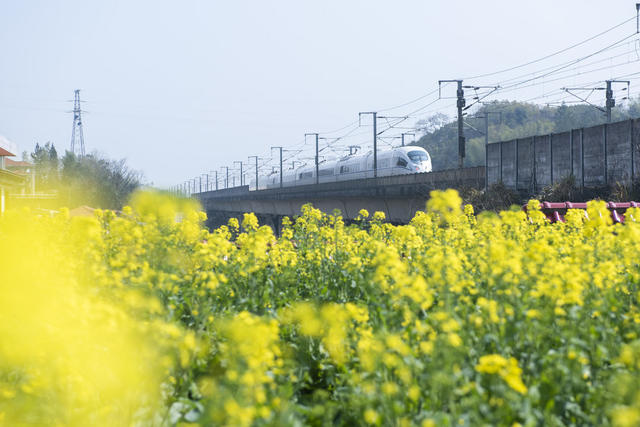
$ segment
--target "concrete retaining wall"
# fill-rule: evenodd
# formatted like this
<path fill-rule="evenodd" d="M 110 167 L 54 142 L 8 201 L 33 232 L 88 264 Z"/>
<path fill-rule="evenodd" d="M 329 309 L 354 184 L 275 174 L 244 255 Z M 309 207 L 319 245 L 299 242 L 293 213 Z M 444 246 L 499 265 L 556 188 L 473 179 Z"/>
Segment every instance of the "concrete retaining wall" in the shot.
<path fill-rule="evenodd" d="M 523 192 L 535 193 L 544 187 L 557 182 L 573 174 L 577 186 L 584 188 L 600 188 L 616 183 L 629 184 L 638 177 L 638 171 L 640 167 L 640 118 L 553 134 L 536 136 L 489 144 L 487 151 L 487 181 L 489 185 L 502 182 L 509 188 Z"/>

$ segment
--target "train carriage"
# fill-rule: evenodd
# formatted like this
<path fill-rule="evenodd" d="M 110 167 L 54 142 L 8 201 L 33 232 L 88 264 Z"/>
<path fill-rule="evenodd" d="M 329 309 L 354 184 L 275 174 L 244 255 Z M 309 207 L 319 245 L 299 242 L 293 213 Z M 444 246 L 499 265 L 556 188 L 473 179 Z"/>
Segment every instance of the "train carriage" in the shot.
<path fill-rule="evenodd" d="M 379 151 L 377 155 L 377 176 L 381 177 L 408 174 L 432 172 L 431 158 L 425 148 L 414 146 L 406 146 L 392 149 Z M 366 153 L 346 156 L 338 160 L 324 161 L 318 165 L 318 182 L 322 183 L 374 177 L 374 157 L 372 151 Z M 283 171 L 282 180 L 282 186 L 287 187 L 301 185 L 307 185 L 316 183 L 316 170 L 315 165 L 306 165 Z M 259 189 L 280 188 L 280 172 L 273 171 L 268 175 L 259 178 Z M 251 191 L 256 189 L 255 178 L 249 185 Z"/>

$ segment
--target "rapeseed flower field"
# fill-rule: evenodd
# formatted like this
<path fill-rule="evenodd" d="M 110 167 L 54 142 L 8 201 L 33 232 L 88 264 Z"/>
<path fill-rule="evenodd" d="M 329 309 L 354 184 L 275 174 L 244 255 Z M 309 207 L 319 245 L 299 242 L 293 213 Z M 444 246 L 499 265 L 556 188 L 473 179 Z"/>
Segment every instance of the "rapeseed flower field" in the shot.
<path fill-rule="evenodd" d="M 147 192 L 137 193 L 123 212 L 99 211 L 92 217 L 70 217 L 66 211 L 50 216 L 23 210 L 7 212 L 0 220 L 0 425 L 237 425 L 358 425 L 437 426 L 640 425 L 640 313 L 638 305 L 640 274 L 640 209 L 628 210 L 626 224 L 612 224 L 603 202 L 591 202 L 587 211 L 569 212 L 566 223 L 549 224 L 533 200 L 526 214 L 520 209 L 475 215 L 471 206 L 464 206 L 456 191 L 434 192 L 426 207 L 406 226 L 386 224 L 384 214 L 361 211 L 356 224 L 345 224 L 338 211 L 330 216 L 306 205 L 298 218 L 285 220 L 279 237 L 250 214 L 210 232 L 203 225 L 206 218 L 193 201 Z"/>

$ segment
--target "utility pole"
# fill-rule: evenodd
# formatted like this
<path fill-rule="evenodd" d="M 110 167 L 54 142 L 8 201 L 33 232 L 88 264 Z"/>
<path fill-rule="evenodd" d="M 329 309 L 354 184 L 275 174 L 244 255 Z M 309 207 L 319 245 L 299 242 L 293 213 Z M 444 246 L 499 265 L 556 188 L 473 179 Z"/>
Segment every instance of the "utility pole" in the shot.
<path fill-rule="evenodd" d="M 226 174 L 225 189 L 228 189 L 229 187 L 229 168 L 226 166 L 224 166 L 220 168 L 222 169 L 226 169 Z"/>
<path fill-rule="evenodd" d="M 630 80 L 605 80 L 606 86 L 604 87 L 587 87 L 561 88 L 566 92 L 584 102 L 605 113 L 606 117 L 606 122 L 610 123 L 612 119 L 612 109 L 616 104 L 613 91 L 612 84 L 617 83 L 626 83 L 628 87 L 621 89 L 629 92 L 630 84 Z M 605 107 L 604 109 L 594 104 L 588 100 L 589 96 L 596 91 L 601 91 L 605 90 Z M 584 97 L 578 95 L 572 92 L 575 91 L 590 91 L 588 95 Z"/>
<path fill-rule="evenodd" d="M 240 186 L 244 185 L 243 184 L 243 162 L 241 161 L 234 161 L 234 164 L 239 163 L 240 167 Z"/>
<path fill-rule="evenodd" d="M 359 112 L 359 126 L 362 114 L 371 114 L 373 118 L 373 167 L 374 177 L 377 177 L 377 112 Z"/>
<path fill-rule="evenodd" d="M 606 113 L 607 123 L 611 123 L 611 111 L 612 109 L 615 105 L 615 100 L 613 97 L 613 91 L 611 87 L 612 81 L 607 79 L 606 84 L 606 101 L 605 105 L 606 109 Z"/>
<path fill-rule="evenodd" d="M 202 174 L 206 176 L 205 187 L 205 191 L 208 192 L 209 190 L 209 174 Z"/>
<path fill-rule="evenodd" d="M 458 165 L 459 169 L 462 169 L 464 164 L 464 158 L 466 154 L 466 140 L 464 134 L 464 111 L 488 96 L 499 88 L 499 86 L 463 86 L 463 80 L 459 79 L 452 80 L 438 80 L 439 90 L 439 98 L 441 95 L 441 87 L 442 83 L 453 82 L 457 83 L 456 99 L 457 97 L 458 125 Z M 464 96 L 464 88 L 472 89 L 477 92 L 478 89 L 482 89 L 489 88 L 494 90 L 482 96 L 477 96 L 474 98 L 475 102 L 468 106 L 466 106 L 466 100 Z"/>
<path fill-rule="evenodd" d="M 621 89 L 627 91 L 628 94 L 629 92 L 630 81 L 626 80 L 606 80 L 606 107 L 607 123 L 610 123 L 612 119 L 611 115 L 612 109 L 615 105 L 615 100 L 613 97 L 612 83 L 626 83 L 628 87 Z"/>
<path fill-rule="evenodd" d="M 215 175 L 215 189 L 217 192 L 218 188 L 218 172 L 213 170 L 210 170 L 209 172 L 209 176 L 210 176 L 212 180 Z M 214 186 L 212 184 L 211 189 L 213 191 Z"/>
<path fill-rule="evenodd" d="M 283 147 L 281 146 L 277 146 L 273 147 L 272 145 L 271 150 L 275 149 L 279 149 L 279 154 L 280 174 L 280 188 L 284 187 L 283 186 L 283 162 L 282 157 Z"/>
<path fill-rule="evenodd" d="M 401 143 L 404 148 L 405 144 L 405 135 L 410 135 L 414 137 L 415 139 L 415 133 L 402 133 L 401 136 Z"/>
<path fill-rule="evenodd" d="M 81 115 L 82 113 L 80 95 L 80 90 L 76 89 L 74 92 L 74 107 L 72 112 L 73 114 L 73 122 L 70 151 L 74 154 L 78 154 L 80 158 L 85 156 L 85 149 L 83 133 L 83 127 Z"/>
<path fill-rule="evenodd" d="M 372 112 L 373 118 L 373 140 L 374 160 L 374 177 L 377 177 L 377 112 Z"/>
<path fill-rule="evenodd" d="M 319 182 L 319 134 L 317 133 L 305 133 L 305 140 L 307 135 L 315 135 L 315 168 L 316 184 L 320 183 Z"/>
<path fill-rule="evenodd" d="M 476 118 L 483 119 L 484 119 L 484 128 L 485 142 L 485 146 L 487 146 L 489 142 L 489 119 L 491 114 L 496 114 L 500 116 L 500 122 L 502 122 L 502 112 L 500 111 L 485 111 L 483 116 L 476 116 Z"/>
<path fill-rule="evenodd" d="M 438 83 L 440 92 L 442 82 L 443 83 L 448 82 L 453 82 L 457 83 L 457 89 L 456 93 L 457 97 L 458 125 L 458 168 L 461 169 L 463 168 L 463 163 L 465 155 L 465 150 L 466 146 L 464 133 L 463 110 L 466 104 L 466 101 L 464 97 L 464 90 L 462 84 L 463 80 L 457 80 L 439 80 Z"/>
<path fill-rule="evenodd" d="M 255 174 L 256 190 L 258 190 L 259 186 L 258 188 L 259 169 L 258 165 L 259 157 L 257 156 L 249 156 L 248 159 L 255 158 Z"/>
<path fill-rule="evenodd" d="M 485 111 L 483 116 L 479 116 L 476 118 L 483 118 L 484 120 L 485 149 L 485 190 L 488 189 L 488 155 L 489 133 L 489 118 L 490 114 L 498 114 L 500 117 L 500 122 L 502 122 L 502 111 Z"/>
<path fill-rule="evenodd" d="M 359 112 L 359 126 L 362 114 L 371 114 L 373 118 L 373 152 L 374 156 L 373 160 L 374 177 L 377 177 L 377 143 L 378 135 L 384 132 L 390 128 L 384 130 L 379 133 L 377 131 L 377 119 L 400 119 L 405 120 L 409 117 L 405 116 L 398 117 L 386 116 L 377 116 L 377 112 Z"/>

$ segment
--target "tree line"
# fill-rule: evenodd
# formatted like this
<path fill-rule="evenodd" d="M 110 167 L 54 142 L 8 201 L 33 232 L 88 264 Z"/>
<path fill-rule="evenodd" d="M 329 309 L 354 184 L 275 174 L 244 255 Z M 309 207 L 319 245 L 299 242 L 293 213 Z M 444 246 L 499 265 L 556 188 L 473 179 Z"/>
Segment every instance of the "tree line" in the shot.
<path fill-rule="evenodd" d="M 59 201 L 63 205 L 71 207 L 85 205 L 97 208 L 120 209 L 127 201 L 131 193 L 142 185 L 143 176 L 140 172 L 130 169 L 124 159 L 118 160 L 109 159 L 97 153 L 77 157 L 74 153 L 68 151 L 60 158 L 53 143 L 48 142 L 43 145 L 37 143 L 33 152 L 28 156 L 36 168 L 36 188 L 38 192 L 57 192 Z"/>

